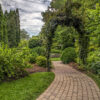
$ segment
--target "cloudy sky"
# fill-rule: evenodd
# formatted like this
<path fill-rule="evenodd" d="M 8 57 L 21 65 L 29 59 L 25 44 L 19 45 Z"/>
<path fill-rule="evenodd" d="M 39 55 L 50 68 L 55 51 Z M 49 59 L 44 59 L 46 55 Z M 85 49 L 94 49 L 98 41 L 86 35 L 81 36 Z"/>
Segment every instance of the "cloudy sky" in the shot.
<path fill-rule="evenodd" d="M 42 26 L 44 23 L 43 24 L 42 19 L 41 12 L 44 12 L 47 8 L 49 5 L 51 1 L 52 0 L 0 0 L 1 5 L 2 3 L 3 10 L 7 10 L 9 11 L 11 9 L 19 8 L 20 13 L 21 29 L 24 29 L 31 35 L 29 36 L 36 35 L 41 31 Z"/>

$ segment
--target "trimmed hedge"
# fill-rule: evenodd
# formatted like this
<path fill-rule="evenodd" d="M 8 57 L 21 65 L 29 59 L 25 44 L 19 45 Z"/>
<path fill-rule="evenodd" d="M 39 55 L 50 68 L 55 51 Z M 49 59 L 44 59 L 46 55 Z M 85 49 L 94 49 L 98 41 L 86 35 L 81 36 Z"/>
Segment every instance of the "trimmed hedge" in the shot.
<path fill-rule="evenodd" d="M 74 48 L 70 47 L 66 48 L 62 53 L 62 54 L 61 58 L 62 62 L 66 64 L 66 63 L 75 62 L 75 59 L 77 56 Z"/>

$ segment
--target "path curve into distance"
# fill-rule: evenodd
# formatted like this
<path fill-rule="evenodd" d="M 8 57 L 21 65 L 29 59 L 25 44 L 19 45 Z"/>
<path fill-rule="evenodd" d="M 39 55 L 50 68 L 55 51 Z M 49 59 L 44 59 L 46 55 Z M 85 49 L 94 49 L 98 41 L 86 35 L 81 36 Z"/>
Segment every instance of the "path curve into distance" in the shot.
<path fill-rule="evenodd" d="M 54 61 L 53 63 L 54 67 L 55 67 L 53 71 L 55 74 L 55 78 L 51 85 L 49 87 L 37 100 L 100 100 L 100 90 L 92 79 L 86 75 L 78 71 L 67 65 L 61 63 L 63 62 L 60 61 Z"/>

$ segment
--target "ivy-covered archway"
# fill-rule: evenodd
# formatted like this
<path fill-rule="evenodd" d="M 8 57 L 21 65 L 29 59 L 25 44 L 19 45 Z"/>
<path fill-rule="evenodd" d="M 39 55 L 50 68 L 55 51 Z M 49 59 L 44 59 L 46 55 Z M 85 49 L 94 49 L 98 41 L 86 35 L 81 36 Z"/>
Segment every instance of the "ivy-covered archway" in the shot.
<path fill-rule="evenodd" d="M 88 41 L 89 41 L 88 37 L 87 33 L 88 34 L 85 30 L 84 21 L 82 17 L 83 16 L 75 15 L 74 15 L 72 11 L 73 9 L 74 8 L 78 10 L 80 9 L 81 5 L 78 3 L 72 3 L 71 0 L 69 1 L 67 1 L 65 8 L 65 10 L 64 11 L 60 11 L 60 12 L 55 15 L 57 16 L 52 17 L 48 23 L 47 24 L 46 28 L 45 32 L 46 30 L 47 44 L 46 46 L 47 50 L 46 48 L 47 57 L 46 55 L 47 59 L 47 67 L 49 72 L 50 70 L 50 58 L 51 48 L 53 40 L 54 34 L 58 25 L 62 25 L 63 27 L 63 25 L 67 27 L 69 27 L 73 26 L 79 34 L 79 50 L 80 48 L 79 53 L 79 58 L 80 58 L 82 63 L 85 64 L 86 64 L 86 60 L 88 51 Z"/>

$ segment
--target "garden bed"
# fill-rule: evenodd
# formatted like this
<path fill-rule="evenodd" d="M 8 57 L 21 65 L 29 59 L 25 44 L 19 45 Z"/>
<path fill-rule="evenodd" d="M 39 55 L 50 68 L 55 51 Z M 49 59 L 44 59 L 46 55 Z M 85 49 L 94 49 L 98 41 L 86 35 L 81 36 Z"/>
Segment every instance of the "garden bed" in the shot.
<path fill-rule="evenodd" d="M 45 68 L 41 67 L 36 64 L 32 65 L 34 67 L 30 68 L 26 68 L 25 70 L 29 73 L 32 74 L 30 73 L 42 72 L 46 72 L 48 70 Z"/>

